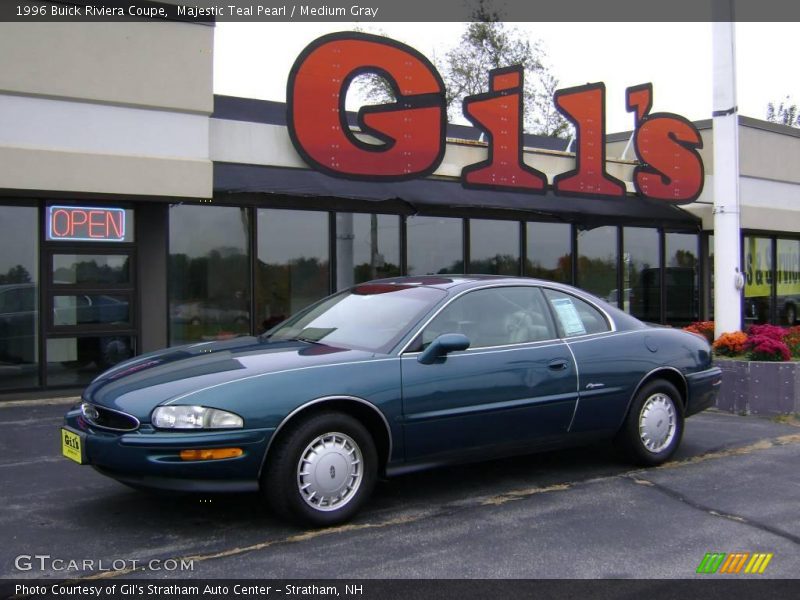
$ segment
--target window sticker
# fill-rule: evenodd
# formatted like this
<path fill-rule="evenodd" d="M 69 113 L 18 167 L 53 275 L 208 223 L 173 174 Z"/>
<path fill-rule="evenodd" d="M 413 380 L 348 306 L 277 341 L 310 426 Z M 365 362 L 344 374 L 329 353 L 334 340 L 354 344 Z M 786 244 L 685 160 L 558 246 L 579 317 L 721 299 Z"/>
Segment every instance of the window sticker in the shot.
<path fill-rule="evenodd" d="M 563 327 L 566 336 L 582 335 L 587 333 L 582 321 L 571 299 L 567 298 L 555 298 L 550 300 L 557 313 Z"/>

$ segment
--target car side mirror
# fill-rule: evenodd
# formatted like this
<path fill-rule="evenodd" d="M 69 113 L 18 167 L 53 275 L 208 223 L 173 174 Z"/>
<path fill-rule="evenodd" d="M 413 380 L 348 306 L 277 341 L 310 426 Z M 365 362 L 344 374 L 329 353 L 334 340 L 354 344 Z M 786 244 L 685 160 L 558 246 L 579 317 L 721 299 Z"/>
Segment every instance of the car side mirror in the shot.
<path fill-rule="evenodd" d="M 439 336 L 431 342 L 429 346 L 419 355 L 418 360 L 421 364 L 432 364 L 439 358 L 451 352 L 465 350 L 470 346 L 470 341 L 465 335 L 458 333 L 447 333 Z"/>

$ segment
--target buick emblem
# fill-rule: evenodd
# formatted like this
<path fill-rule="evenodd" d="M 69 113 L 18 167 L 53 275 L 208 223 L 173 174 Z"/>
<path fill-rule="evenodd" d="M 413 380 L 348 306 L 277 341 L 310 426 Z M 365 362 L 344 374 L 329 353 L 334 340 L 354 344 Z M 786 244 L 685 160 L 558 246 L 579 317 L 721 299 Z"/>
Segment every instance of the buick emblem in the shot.
<path fill-rule="evenodd" d="M 336 467 L 332 466 L 330 468 L 330 475 L 331 479 L 334 479 L 336 474 L 335 468 Z"/>
<path fill-rule="evenodd" d="M 95 407 L 88 403 L 83 403 L 81 406 L 81 412 L 83 417 L 91 421 L 95 421 L 99 418 L 99 414 Z"/>

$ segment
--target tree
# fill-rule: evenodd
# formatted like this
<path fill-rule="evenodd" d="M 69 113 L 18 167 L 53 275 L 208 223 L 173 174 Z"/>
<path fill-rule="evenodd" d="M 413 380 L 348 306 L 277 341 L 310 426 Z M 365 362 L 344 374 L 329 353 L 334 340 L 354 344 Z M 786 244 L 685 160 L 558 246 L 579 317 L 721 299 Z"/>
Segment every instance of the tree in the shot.
<path fill-rule="evenodd" d="M 26 268 L 21 265 L 18 265 L 9 269 L 8 273 L 4 275 L 0 274 L 0 284 L 5 284 L 28 283 L 32 281 L 31 275 Z"/>
<path fill-rule="evenodd" d="M 555 108 L 552 97 L 559 83 L 545 64 L 546 53 L 540 41 L 531 41 L 517 28 L 508 26 L 500 20 L 499 14 L 490 10 L 485 2 L 481 0 L 473 14 L 475 21 L 467 25 L 459 45 L 448 52 L 438 66 L 445 83 L 448 112 L 452 120 L 460 116 L 461 104 L 465 96 L 486 92 L 488 88 L 488 74 L 490 70 L 513 65 L 521 65 L 525 71 L 524 93 L 525 115 L 525 127 L 528 132 L 548 136 L 565 137 L 569 129 L 568 123 Z"/>
<path fill-rule="evenodd" d="M 474 21 L 466 25 L 459 44 L 445 54 L 444 58 L 435 62 L 445 84 L 446 103 L 450 122 L 462 119 L 461 107 L 464 97 L 488 91 L 489 71 L 498 68 L 522 64 L 525 72 L 524 98 L 525 110 L 525 128 L 529 133 L 566 138 L 570 130 L 569 124 L 555 108 L 552 97 L 559 83 L 546 65 L 546 53 L 540 41 L 530 41 L 523 32 L 502 22 L 498 13 L 489 9 L 485 0 L 480 0 L 472 16 Z M 396 101 L 393 92 L 387 81 L 378 75 L 368 73 L 358 77 L 356 82 L 359 93 L 370 104 L 386 103 Z"/>
<path fill-rule="evenodd" d="M 786 96 L 777 106 L 774 102 L 768 102 L 766 119 L 771 122 L 796 127 L 800 127 L 800 113 L 797 104 L 792 103 L 790 96 Z"/>

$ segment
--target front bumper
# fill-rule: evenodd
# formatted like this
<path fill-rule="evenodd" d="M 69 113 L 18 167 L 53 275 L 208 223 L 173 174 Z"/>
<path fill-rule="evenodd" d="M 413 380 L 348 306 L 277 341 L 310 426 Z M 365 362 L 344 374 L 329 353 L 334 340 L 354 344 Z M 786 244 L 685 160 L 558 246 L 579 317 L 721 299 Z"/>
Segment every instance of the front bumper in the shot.
<path fill-rule="evenodd" d="M 707 370 L 687 375 L 686 379 L 688 387 L 688 401 L 686 412 L 687 417 L 700 412 L 715 405 L 720 389 L 722 381 L 722 370 L 718 367 L 713 367 Z"/>
<path fill-rule="evenodd" d="M 82 418 L 79 410 L 71 410 L 65 417 L 65 425 L 85 434 L 85 462 L 103 474 L 133 486 L 154 489 L 195 492 L 250 491 L 258 489 L 259 475 L 269 440 L 275 428 L 214 431 L 169 432 L 157 430 L 146 424 L 142 425 L 135 431 L 122 433 L 95 427 Z M 185 461 L 180 458 L 180 450 L 239 447 L 244 451 L 240 457 L 214 460 Z"/>

